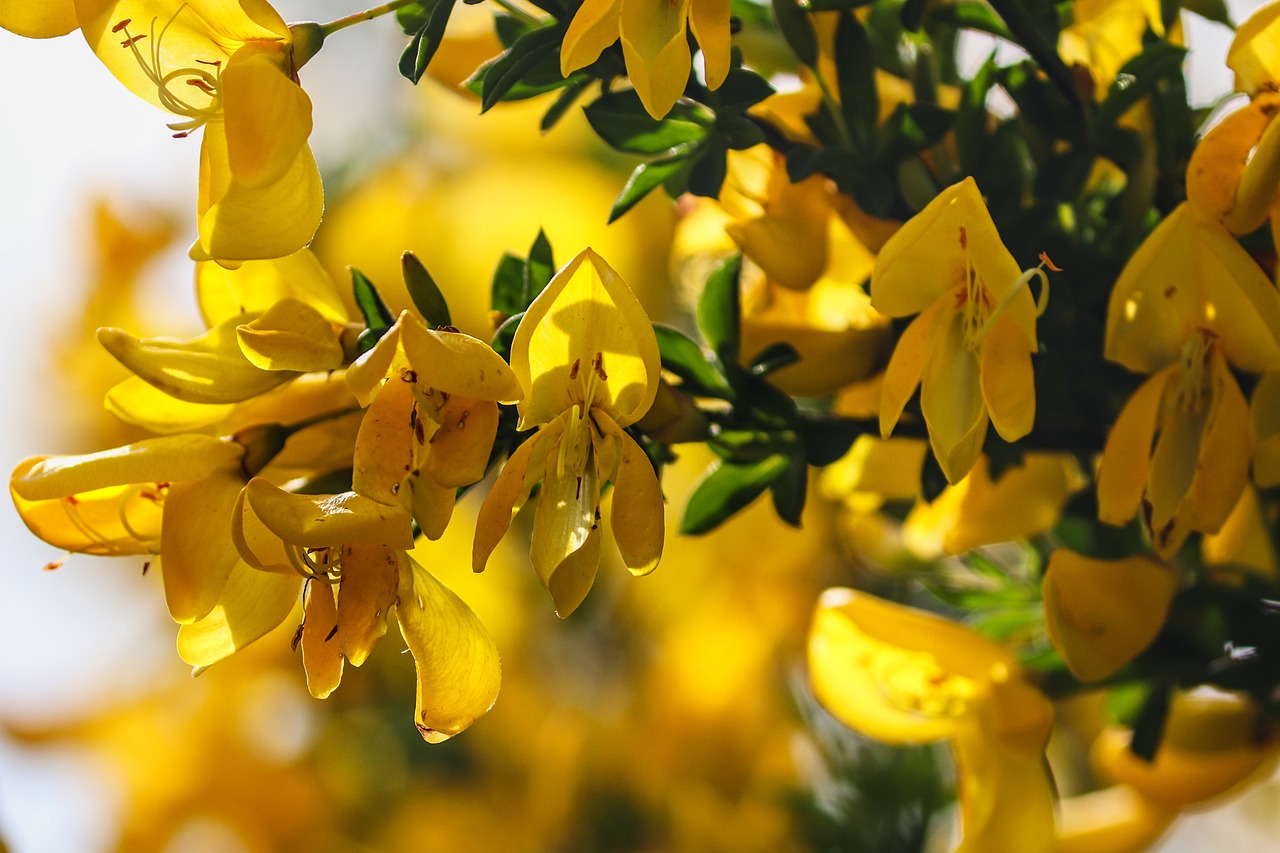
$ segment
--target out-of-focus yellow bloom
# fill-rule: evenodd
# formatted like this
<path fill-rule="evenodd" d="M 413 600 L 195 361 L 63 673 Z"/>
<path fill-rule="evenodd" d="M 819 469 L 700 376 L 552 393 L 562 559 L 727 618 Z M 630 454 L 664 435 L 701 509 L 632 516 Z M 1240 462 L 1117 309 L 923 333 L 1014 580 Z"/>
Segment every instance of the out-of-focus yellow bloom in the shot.
<path fill-rule="evenodd" d="M 347 381 L 360 402 L 369 406 L 355 444 L 353 490 L 386 504 L 398 504 L 409 510 L 429 539 L 438 539 L 450 519 L 457 488 L 478 482 L 484 475 L 498 425 L 498 402 L 516 402 L 523 394 L 512 368 L 484 342 L 454 330 L 430 330 L 406 310 L 375 346 L 347 371 Z"/>
<path fill-rule="evenodd" d="M 1255 774 L 1276 756 L 1280 743 L 1274 732 L 1258 732 L 1256 704 L 1245 695 L 1224 691 L 1206 685 L 1174 696 L 1162 741 L 1152 763 L 1137 757 L 1129 749 L 1131 733 L 1118 727 L 1105 730 L 1095 742 L 1091 757 L 1103 777 L 1132 786 L 1145 800 L 1176 811 L 1223 795 Z"/>
<path fill-rule="evenodd" d="M 178 117 L 170 126 L 180 137 L 204 126 L 201 153 L 198 219 L 199 238 L 190 251 L 193 258 L 233 261 L 288 256 L 309 242 L 318 227 L 323 207 L 323 191 L 317 167 L 307 142 L 312 127 L 310 99 L 297 83 L 296 69 L 308 57 L 297 51 L 289 27 L 264 0 L 220 4 L 206 0 L 77 0 L 76 11 L 86 41 L 109 70 L 135 94 Z"/>
<path fill-rule="evenodd" d="M 1088 69 L 1094 82 L 1095 95 L 1099 99 L 1104 97 L 1123 64 L 1143 50 L 1142 38 L 1148 27 L 1157 35 L 1165 35 L 1159 0 L 1077 0 L 1073 5 L 1073 22 L 1060 33 L 1059 54 L 1068 65 L 1078 64 Z"/>
<path fill-rule="evenodd" d="M 1037 306 L 1025 286 L 1031 274 L 1022 274 L 999 236 L 972 177 L 943 191 L 887 241 L 877 258 L 871 285 L 872 306 L 892 318 L 918 314 L 900 337 L 886 371 L 880 412 L 881 434 L 889 436 L 918 384 L 921 388 L 921 405 L 933 450 L 949 482 L 957 483 L 977 461 L 990 422 L 1005 441 L 1015 441 L 1030 432 L 1035 418 L 1035 395 L 1030 355 L 1037 350 L 1036 330 Z"/>
<path fill-rule="evenodd" d="M 1007 650 L 961 625 L 845 588 L 825 591 L 817 607 L 809 640 L 810 678 L 817 699 L 843 723 L 866 735 L 889 743 L 912 744 L 949 739 L 956 758 L 964 839 L 958 849 L 967 853 L 1006 853 L 1053 850 L 1055 831 L 1052 787 L 1044 767 L 1043 752 L 1053 721 L 1051 703 L 1019 674 L 1016 661 Z"/>
<path fill-rule="evenodd" d="M 1204 536 L 1201 542 L 1203 561 L 1210 566 L 1228 566 L 1246 569 L 1265 579 L 1274 580 L 1280 572 L 1276 551 L 1257 491 L 1247 486 L 1242 492 L 1236 505 L 1217 533 Z"/>
<path fill-rule="evenodd" d="M 46 38 L 64 35 L 79 27 L 74 0 L 0 0 L 0 28 L 28 38 Z"/>
<path fill-rule="evenodd" d="M 677 0 L 673 3 L 655 3 L 636 0 L 586 0 L 576 13 L 564 37 L 560 57 L 561 74 L 565 77 L 595 61 L 604 50 L 620 38 L 628 75 L 646 110 L 656 119 L 664 117 L 683 93 L 691 68 L 691 58 L 686 31 L 687 21 L 703 53 L 707 86 L 714 91 L 724 82 L 730 67 L 730 10 L 728 0 Z"/>
<path fill-rule="evenodd" d="M 1243 22 L 1238 26 L 1226 58 L 1226 65 L 1236 73 L 1236 88 L 1252 96 L 1273 88 L 1280 79 L 1280 3 L 1272 1 L 1261 5 Z"/>
<path fill-rule="evenodd" d="M 1165 563 L 1144 554 L 1120 560 L 1098 560 L 1060 548 L 1051 555 L 1043 582 L 1044 614 L 1050 640 L 1063 657 L 1072 673 L 1083 681 L 1099 681 L 1109 677 L 1151 645 L 1162 628 L 1177 588 L 1177 576 Z"/>
<path fill-rule="evenodd" d="M 1088 482 L 1072 457 L 1060 454 L 1027 453 L 1022 464 L 1009 467 L 996 480 L 991 477 L 988 458 L 981 455 L 968 474 L 958 483 L 945 489 L 932 503 L 919 502 L 906 517 L 903 534 L 906 544 L 922 557 L 934 557 L 941 553 L 958 554 L 984 545 L 1030 538 L 1046 532 L 1057 523 L 1062 509 L 1071 495 L 1085 486 Z"/>
<path fill-rule="evenodd" d="M 1054 853 L 1139 853 L 1148 849 L 1165 831 L 1176 815 L 1176 810 L 1144 798 L 1131 786 L 1121 784 L 1064 799 L 1059 802 L 1059 834 Z"/>
<path fill-rule="evenodd" d="M 525 394 L 519 405 L 519 429 L 540 428 L 508 460 L 484 504 L 477 525 L 472 566 L 479 572 L 536 483 L 542 482 L 530 548 L 533 566 L 553 597 L 558 615 L 565 618 L 582 602 L 594 580 L 600 559 L 599 500 L 606 481 L 614 482 L 611 516 L 613 533 L 625 564 L 637 576 L 653 571 L 661 557 L 664 526 L 661 492 L 653 467 L 644 451 L 624 430 L 648 412 L 658 390 L 660 355 L 650 322 L 632 292 L 600 256 L 587 248 L 557 273 L 525 313 L 512 344 L 511 365 Z"/>
<path fill-rule="evenodd" d="M 1191 531 L 1216 532 L 1232 510 L 1247 479 L 1251 448 L 1248 406 L 1227 364 L 1258 373 L 1280 365 L 1280 297 L 1257 265 L 1223 227 L 1186 202 L 1166 218 L 1132 256 L 1113 289 L 1108 310 L 1105 356 L 1131 370 L 1154 374 L 1130 397 L 1107 438 L 1098 479 L 1099 518 L 1110 524 L 1125 524 L 1141 505 L 1157 551 L 1166 558 L 1178 549 Z"/>

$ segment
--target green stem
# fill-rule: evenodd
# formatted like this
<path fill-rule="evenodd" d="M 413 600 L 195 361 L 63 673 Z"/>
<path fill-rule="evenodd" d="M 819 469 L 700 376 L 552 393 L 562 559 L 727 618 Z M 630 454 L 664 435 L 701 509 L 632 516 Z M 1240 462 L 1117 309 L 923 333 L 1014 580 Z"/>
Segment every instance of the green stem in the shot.
<path fill-rule="evenodd" d="M 1085 110 L 1071 72 L 1062 61 L 1054 47 L 1045 41 L 1020 0 L 990 0 L 990 4 L 1016 38 L 1018 44 L 1026 50 L 1064 96 L 1071 106 L 1083 114 Z"/>
<path fill-rule="evenodd" d="M 413 0 L 390 0 L 390 1 L 369 9 L 343 17 L 319 26 L 325 37 L 345 28 L 376 18 L 394 11 L 399 8 L 407 5 Z"/>
<path fill-rule="evenodd" d="M 852 150 L 854 146 L 851 132 L 845 120 L 840 104 L 833 94 L 825 77 L 815 63 L 811 68 L 815 80 L 819 88 L 825 105 L 840 135 L 844 146 Z"/>
<path fill-rule="evenodd" d="M 495 4 L 506 11 L 514 17 L 531 26 L 539 26 L 543 23 L 537 18 L 508 0 L 494 0 Z"/>

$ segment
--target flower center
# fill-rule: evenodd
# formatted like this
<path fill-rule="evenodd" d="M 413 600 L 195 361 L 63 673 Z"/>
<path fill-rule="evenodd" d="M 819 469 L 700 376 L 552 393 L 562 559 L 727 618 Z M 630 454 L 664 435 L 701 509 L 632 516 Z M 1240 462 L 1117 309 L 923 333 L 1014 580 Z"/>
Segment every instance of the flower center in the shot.
<path fill-rule="evenodd" d="M 1205 371 L 1206 363 L 1217 335 L 1211 330 L 1198 326 L 1183 344 L 1178 367 L 1178 380 L 1174 405 L 1177 410 L 1193 417 L 1201 413 L 1210 393 L 1208 378 Z"/>
<path fill-rule="evenodd" d="M 131 52 L 146 76 L 156 87 L 159 101 L 166 110 L 185 119 L 167 125 L 174 133 L 175 138 L 183 138 L 209 121 L 220 117 L 222 108 L 219 86 L 222 67 L 222 60 L 194 60 L 196 65 L 165 71 L 161 59 L 161 43 L 169 28 L 188 5 L 184 2 L 156 34 L 157 17 L 152 19 L 149 33 L 136 35 L 130 32 L 131 19 L 123 19 L 111 28 L 113 33 L 123 33 L 124 38 L 120 45 Z M 151 48 L 146 56 L 137 45 L 147 39 Z"/>
<path fill-rule="evenodd" d="M 1025 270 L 1006 291 L 994 306 L 988 289 L 973 266 L 967 231 L 964 226 L 959 226 L 959 241 L 965 257 L 964 286 L 956 291 L 957 309 L 963 312 L 963 341 L 966 348 L 975 355 L 979 354 L 986 337 L 995 322 L 1011 305 L 1024 286 L 1028 286 L 1032 278 L 1038 278 L 1041 283 L 1041 289 L 1036 301 L 1036 317 L 1041 316 L 1047 308 L 1049 291 L 1048 278 L 1045 268 L 1057 272 L 1061 271 L 1043 251 L 1039 254 L 1040 262 L 1036 267 Z"/>
<path fill-rule="evenodd" d="M 878 643 L 880 647 L 863 662 L 885 699 L 892 705 L 907 712 L 933 718 L 962 716 L 967 713 L 976 691 L 973 683 L 970 679 L 943 671 L 933 656 L 925 652 L 905 650 Z"/>

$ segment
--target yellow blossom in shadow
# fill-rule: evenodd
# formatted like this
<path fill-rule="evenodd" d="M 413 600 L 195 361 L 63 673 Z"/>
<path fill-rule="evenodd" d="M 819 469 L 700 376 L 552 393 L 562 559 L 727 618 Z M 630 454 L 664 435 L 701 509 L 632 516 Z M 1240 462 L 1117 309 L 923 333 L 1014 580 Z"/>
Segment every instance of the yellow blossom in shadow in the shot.
<path fill-rule="evenodd" d="M 531 544 L 533 566 L 553 597 L 558 615 L 566 617 L 580 604 L 593 583 L 600 562 L 599 501 L 606 482 L 613 481 L 612 528 L 625 564 L 637 576 L 653 571 L 661 557 L 664 525 L 661 491 L 652 465 L 641 447 L 623 430 L 647 413 L 657 393 L 660 361 L 657 343 L 647 316 L 629 289 L 601 257 L 587 248 L 560 270 L 530 306 L 518 328 L 511 348 L 511 365 L 523 391 L 518 429 L 539 429 L 511 455 L 485 501 L 477 525 L 472 567 L 479 571 L 537 482 L 542 481 Z"/>
<path fill-rule="evenodd" d="M 1254 488 L 1246 487 L 1217 534 L 1204 535 L 1201 546 L 1203 560 L 1210 566 L 1226 566 L 1245 569 L 1262 578 L 1274 581 L 1280 573 L 1280 565 L 1258 494 Z"/>
<path fill-rule="evenodd" d="M 1142 51 L 1144 34 L 1149 27 L 1158 37 L 1165 34 L 1159 0 L 1077 0 L 1072 4 L 1073 18 L 1071 25 L 1063 29 L 1059 38 L 1059 54 L 1067 65 L 1077 64 L 1087 68 L 1093 80 L 1095 97 L 1100 100 L 1105 96 L 1124 63 Z"/>
<path fill-rule="evenodd" d="M 1271 216 L 1274 236 L 1276 226 L 1272 213 L 1276 207 L 1277 187 L 1280 182 L 1280 124 L 1274 120 L 1280 109 L 1280 93 L 1262 92 L 1245 105 L 1227 115 L 1202 138 L 1194 150 L 1187 167 L 1187 200 L 1210 217 L 1219 220 L 1232 234 L 1243 235 L 1255 230 Z"/>
<path fill-rule="evenodd" d="M 820 598 L 809 637 L 809 671 L 815 696 L 839 721 L 869 737 L 895 744 L 916 744 L 949 739 L 957 764 L 963 841 L 958 849 L 964 853 L 1006 853 L 1053 850 L 1055 834 L 1053 791 L 1042 757 L 1053 719 L 1052 705 L 1020 673 L 1011 652 L 955 622 L 847 589 L 830 589 Z"/>
<path fill-rule="evenodd" d="M 307 142 L 312 125 L 310 100 L 298 84 L 296 72 L 310 46 L 295 50 L 293 34 L 280 16 L 263 0 L 231 4 L 197 0 L 76 0 L 76 10 L 83 35 L 100 60 L 131 92 L 176 116 L 170 127 L 180 137 L 204 127 L 200 161 L 198 216 L 199 237 L 191 250 L 192 258 L 230 261 L 287 256 L 308 243 L 318 227 L 323 207 L 323 191 L 317 167 Z"/>
<path fill-rule="evenodd" d="M 920 401 L 934 453 L 949 482 L 958 482 L 977 461 L 990 422 L 1005 441 L 1015 441 L 1030 432 L 1035 418 L 1035 394 L 1030 355 L 1037 350 L 1036 331 L 1037 306 L 1025 286 L 1032 274 L 1023 274 L 1002 243 L 972 177 L 943 191 L 890 238 L 878 255 L 871 283 L 871 301 L 874 308 L 893 318 L 919 314 L 902 333 L 886 370 L 880 409 L 881 433 L 888 437 L 917 386 L 921 388 Z"/>

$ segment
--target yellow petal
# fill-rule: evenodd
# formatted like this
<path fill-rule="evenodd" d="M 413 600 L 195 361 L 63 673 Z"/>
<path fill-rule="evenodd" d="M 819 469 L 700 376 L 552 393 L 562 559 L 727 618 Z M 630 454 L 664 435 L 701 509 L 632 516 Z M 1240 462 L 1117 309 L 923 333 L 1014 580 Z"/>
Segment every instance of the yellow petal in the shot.
<path fill-rule="evenodd" d="M 968 472 L 980 452 L 988 418 L 981 387 L 981 367 L 974 355 L 964 344 L 964 317 L 958 312 L 942 313 L 929 332 L 928 357 L 921 380 L 921 407 L 935 453 L 949 482 L 956 482 Z"/>
<path fill-rule="evenodd" d="M 1210 355 L 1211 381 L 1213 388 L 1213 398 L 1195 474 L 1184 501 L 1184 511 L 1194 530 L 1209 533 L 1217 532 L 1233 509 L 1248 480 L 1249 464 L 1252 454 L 1248 406 L 1234 376 L 1229 371 L 1221 354 L 1215 350 Z"/>
<path fill-rule="evenodd" d="M 318 169 L 309 146 L 303 145 L 278 179 L 260 186 L 248 186 L 233 180 L 225 131 L 221 122 L 213 122 L 206 127 L 201 152 L 201 192 L 198 206 L 199 239 L 189 252 L 194 260 L 247 260 L 277 258 L 293 254 L 308 244 L 317 230 L 323 211 L 323 188 Z"/>
<path fill-rule="evenodd" d="M 78 24 L 73 0 L 0 0 L 0 27 L 19 35 L 30 38 L 48 38 L 65 34 L 77 28 Z"/>
<path fill-rule="evenodd" d="M 998 434 L 1007 442 L 1014 442 L 1030 433 L 1035 419 L 1035 399 L 1034 376 L 1030 359 L 1032 348 L 1009 316 L 1001 316 L 993 322 L 982 346 L 981 365 L 981 390 L 990 418 Z"/>
<path fill-rule="evenodd" d="M 1256 444 L 1253 465 L 1253 476 L 1258 485 L 1264 488 L 1280 485 L 1280 373 L 1267 373 L 1262 376 L 1254 390 L 1250 406 L 1251 423 Z"/>
<path fill-rule="evenodd" d="M 812 176 L 799 183 L 791 183 L 784 166 L 780 161 L 773 169 L 763 216 L 730 223 L 724 228 L 747 256 L 764 270 L 769 279 L 787 288 L 801 290 L 810 287 L 823 274 L 828 262 L 828 221 L 832 214 L 827 198 L 826 179 L 822 176 Z"/>
<path fill-rule="evenodd" d="M 409 485 L 411 493 L 411 506 L 413 517 L 418 523 L 423 535 L 428 539 L 433 541 L 440 538 L 446 529 L 452 514 L 456 499 L 457 490 L 453 487 L 441 486 L 429 477 L 423 476 L 420 471 L 416 471 L 410 476 Z"/>
<path fill-rule="evenodd" d="M 1150 373 L 1178 360 L 1184 340 L 1199 327 L 1214 333 L 1232 365 L 1256 373 L 1280 364 L 1280 296 L 1256 262 L 1221 225 L 1185 202 L 1167 216 L 1132 255 L 1112 290 L 1108 308 L 1105 357 L 1137 372 Z"/>
<path fill-rule="evenodd" d="M 655 398 L 660 376 L 660 356 L 651 323 L 633 293 L 601 257 L 588 247 L 560 270 L 528 309 L 517 330 L 511 349 L 511 364 L 526 398 L 520 405 L 520 430 L 547 423 L 578 403 L 603 409 L 624 429 L 645 414 Z M 582 398 L 586 388 L 593 388 L 590 401 Z"/>
<path fill-rule="evenodd" d="M 33 534 L 54 547 L 72 552 L 103 556 L 141 555 L 159 553 L 162 512 L 161 490 L 158 484 L 112 486 L 54 499 L 28 500 L 20 495 L 11 482 L 11 496 L 18 514 Z M 29 465 L 39 461 L 37 457 L 19 464 L 14 474 L 17 478 Z"/>
<path fill-rule="evenodd" d="M 730 3 L 726 0 L 690 0 L 689 11 L 689 23 L 704 57 L 706 82 L 709 89 L 716 91 L 725 80 L 730 66 L 731 43 L 730 14 Z"/>
<path fill-rule="evenodd" d="M 337 641 L 348 660 L 357 668 L 364 662 L 375 644 L 387 631 L 387 618 L 391 608 L 395 604 L 399 580 L 401 556 L 397 550 L 377 545 L 343 545 L 341 559 L 341 583 L 338 591 L 337 612 Z"/>
<path fill-rule="evenodd" d="M 254 189 L 270 184 L 284 176 L 305 146 L 312 128 L 311 101 L 301 87 L 289 77 L 291 61 L 280 43 L 251 43 L 237 50 L 223 69 L 219 86 L 223 101 L 229 163 L 234 183 Z"/>
<path fill-rule="evenodd" d="M 105 409 L 123 421 L 159 434 L 174 434 L 195 431 L 218 423 L 226 419 L 233 410 L 233 404 L 204 404 L 182 401 L 165 393 L 139 377 L 133 376 L 112 387 L 104 397 Z"/>
<path fill-rule="evenodd" d="M 941 296 L 964 283 L 968 263 L 993 294 L 1002 295 L 1021 275 L 1020 269 L 1002 242 L 973 179 L 967 179 L 945 189 L 919 213 L 902 226 L 884 245 L 877 258 L 870 287 L 873 306 L 888 316 L 901 317 L 921 312 Z M 1033 330 L 1028 339 L 1034 340 Z"/>
<path fill-rule="evenodd" d="M 1280 572 L 1274 545 L 1271 540 L 1269 528 L 1256 489 L 1246 488 L 1242 493 L 1235 507 L 1217 534 L 1206 534 L 1202 541 L 1202 552 L 1205 563 L 1244 568 L 1267 580 L 1274 580 Z"/>
<path fill-rule="evenodd" d="M 1062 655 L 1072 673 L 1082 681 L 1091 682 L 1108 678 L 1150 646 L 1163 626 L 1177 588 L 1177 578 L 1168 565 L 1149 556 L 1139 555 L 1121 560 L 1098 560 L 1059 548 L 1051 555 L 1043 583 L 1044 613 L 1050 641 Z"/>
<path fill-rule="evenodd" d="M 1253 149 L 1274 118 L 1280 99 L 1274 93 L 1258 97 L 1225 117 L 1200 139 L 1193 151 L 1187 167 L 1187 200 L 1212 218 L 1223 220 L 1236 206 L 1236 195 L 1242 173 Z"/>
<path fill-rule="evenodd" d="M 1060 817 L 1056 852 L 1061 853 L 1135 853 L 1148 849 L 1164 832 L 1177 814 L 1177 810 L 1145 799 L 1130 785 L 1117 785 L 1105 789 L 1062 799 L 1058 804 Z"/>
<path fill-rule="evenodd" d="M 510 403 L 517 401 L 522 395 L 521 386 L 511 368 L 489 345 L 478 339 L 460 332 L 427 330 L 421 321 L 402 315 L 402 346 L 422 385 L 447 393 L 478 399 Z"/>
<path fill-rule="evenodd" d="M 352 492 L 333 495 L 304 495 L 287 492 L 259 477 L 251 480 L 245 488 L 245 498 L 265 526 L 287 543 L 307 547 L 330 547 L 353 543 L 380 544 L 402 550 L 414 547 L 409 514 L 399 506 L 388 506 Z"/>
<path fill-rule="evenodd" d="M 619 38 L 619 21 L 621 0 L 585 0 L 576 13 L 567 30 L 561 46 L 560 57 L 561 75 L 567 77 L 573 72 L 594 62 L 604 50 Z"/>
<path fill-rule="evenodd" d="M 623 2 L 619 22 L 619 32 L 628 76 L 647 111 L 655 119 L 663 118 L 683 93 L 691 68 L 691 56 L 685 31 L 690 0 L 676 0 L 672 2 Z"/>
<path fill-rule="evenodd" d="M 369 407 L 371 399 L 380 391 L 385 378 L 402 378 L 407 382 L 412 382 L 408 360 L 401 346 L 401 332 L 406 323 L 414 322 L 406 310 L 372 348 L 359 357 L 347 370 L 345 376 L 348 385 L 361 406 Z"/>
<path fill-rule="evenodd" d="M 907 325 L 897 342 L 887 367 L 882 385 L 879 418 L 882 439 L 889 437 L 901 416 L 902 411 L 920 383 L 929 355 L 929 342 L 932 337 L 933 326 L 941 314 L 943 322 L 951 323 L 951 318 L 943 312 L 944 302 L 938 299 Z"/>
<path fill-rule="evenodd" d="M 414 394 L 410 383 L 393 378 L 383 388 L 366 410 L 357 435 L 352 460 L 352 488 L 355 492 L 389 506 L 402 505 L 408 495 L 401 496 L 401 491 L 414 466 L 413 436 L 416 419 Z"/>
<path fill-rule="evenodd" d="M 1040 750 L 1009 749 L 984 728 L 969 724 L 961 727 L 953 744 L 960 795 L 960 812 L 963 838 L 955 853 L 1052 853 L 1055 842 L 1055 793 L 1041 752 L 1050 730 L 1045 726 Z"/>
<path fill-rule="evenodd" d="M 484 477 L 498 427 L 499 411 L 496 403 L 488 400 L 474 400 L 453 394 L 438 413 L 431 415 L 440 419 L 440 425 L 430 438 L 424 472 L 440 486 L 454 488 L 475 484 Z"/>
<path fill-rule="evenodd" d="M 477 517 L 472 564 L 474 571 L 483 571 L 490 554 L 505 534 L 514 515 L 527 501 L 533 485 L 543 476 L 548 438 L 553 445 L 560 431 L 559 421 L 554 421 L 550 426 L 539 430 L 516 449 L 507 460 L 482 505 Z"/>
<path fill-rule="evenodd" d="M 1280 6 L 1274 3 L 1266 3 L 1258 7 L 1237 29 L 1226 58 L 1226 65 L 1236 73 L 1236 88 L 1251 95 L 1274 86 L 1280 79 Z"/>
<path fill-rule="evenodd" d="M 899 744 L 925 743 L 956 735 L 971 715 L 995 663 L 1013 668 L 1013 658 L 1002 648 L 962 626 L 929 613 L 897 605 L 854 590 L 836 588 L 825 591 L 818 604 L 809 636 L 808 653 L 810 677 L 815 696 L 840 722 L 874 739 Z"/>
<path fill-rule="evenodd" d="M 179 626 L 177 642 L 178 652 L 184 661 L 195 667 L 205 667 L 225 658 L 258 639 L 277 626 L 288 616 L 297 600 L 302 581 L 299 577 L 258 571 L 242 562 L 237 562 L 230 572 L 217 606 L 205 617 L 193 623 Z"/>
<path fill-rule="evenodd" d="M 244 484 L 244 475 L 239 471 L 216 472 L 204 479 L 172 484 L 165 499 L 161 554 L 165 597 L 171 617 L 178 623 L 191 623 L 206 616 L 217 603 L 232 568 L 240 558 L 229 536 L 232 512 Z"/>
<path fill-rule="evenodd" d="M 267 528 L 249 503 L 245 499 L 246 490 L 242 489 L 232 510 L 230 532 L 232 541 L 243 562 L 256 569 L 294 576 L 299 572 L 289 554 L 288 547 L 279 536 Z"/>
<path fill-rule="evenodd" d="M 1122 526 L 1135 516 L 1146 488 L 1153 441 L 1160 412 L 1162 398 L 1170 381 L 1174 379 L 1177 366 L 1172 365 L 1147 379 L 1130 398 L 1121 411 L 1107 438 L 1098 472 L 1097 493 L 1099 519 L 1107 524 Z"/>
<path fill-rule="evenodd" d="M 108 487 L 134 483 L 171 482 L 204 478 L 221 471 L 238 470 L 244 448 L 238 444 L 210 436 L 180 435 L 141 440 L 133 444 L 85 455 L 32 457 L 19 464 L 11 476 L 10 484 L 12 491 L 28 500 L 49 500 Z"/>
<path fill-rule="evenodd" d="M 337 624 L 337 614 L 333 586 L 316 581 L 306 585 L 305 615 L 300 642 L 308 689 L 312 696 L 320 699 L 327 698 L 340 684 L 344 666 L 342 649 L 336 638 Z"/>
<path fill-rule="evenodd" d="M 189 340 L 166 338 L 136 338 L 121 330 L 110 328 L 98 329 L 98 340 L 113 356 L 141 378 L 163 392 L 186 402 L 206 404 L 221 404 L 238 402 L 263 393 L 293 378 L 296 374 L 286 371 L 263 370 L 249 361 L 242 352 L 237 336 L 238 320 L 232 319 L 212 328 L 203 335 Z"/>
<path fill-rule="evenodd" d="M 621 447 L 614 484 L 610 514 L 611 529 L 625 565 L 636 577 L 647 574 L 657 567 L 662 555 L 665 530 L 665 522 L 661 488 L 652 464 L 646 454 L 631 436 L 603 419 L 607 417 L 597 412 L 595 416 L 604 433 L 618 437 Z"/>
<path fill-rule="evenodd" d="M 461 732 L 492 706 L 497 697 L 501 674 L 498 652 L 491 636 L 472 610 L 428 571 L 407 556 L 401 561 L 396 615 L 401 632 L 415 660 L 418 684 L 415 724 L 425 740 L 436 744 Z"/>
<path fill-rule="evenodd" d="M 306 372 L 331 370 L 340 367 L 343 361 L 343 348 L 330 323 L 314 308 L 301 301 L 287 297 L 277 302 L 252 321 L 236 327 L 236 333 L 242 353 L 255 366 L 264 370 Z"/>
<path fill-rule="evenodd" d="M 260 314 L 282 299 L 292 297 L 312 307 L 328 321 L 339 326 L 348 320 L 347 311 L 334 283 L 311 250 L 304 249 L 282 258 L 246 261 L 233 270 L 208 261 L 196 264 L 196 289 L 201 315 L 207 326 L 213 326 L 243 314 Z"/>
<path fill-rule="evenodd" d="M 562 473 L 557 471 L 557 445 L 569 439 L 561 436 L 560 441 L 548 446 L 546 472 L 535 513 L 531 544 L 531 558 L 534 568 L 553 598 L 557 615 L 564 619 L 581 604 L 593 584 L 599 563 L 600 543 L 598 508 L 600 489 L 594 466 L 587 466 L 580 476 L 568 468 Z"/>

